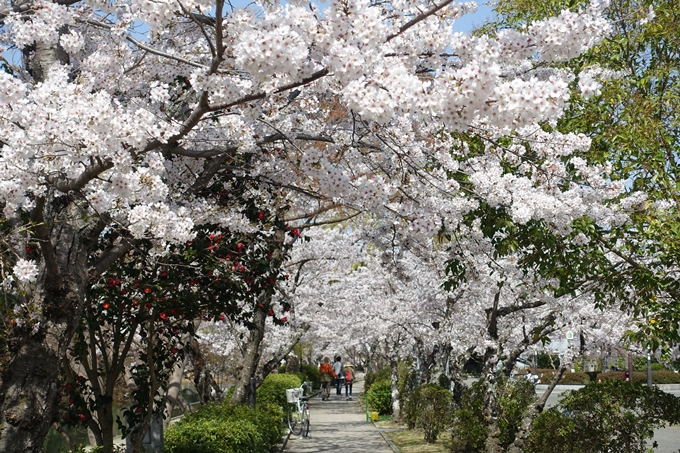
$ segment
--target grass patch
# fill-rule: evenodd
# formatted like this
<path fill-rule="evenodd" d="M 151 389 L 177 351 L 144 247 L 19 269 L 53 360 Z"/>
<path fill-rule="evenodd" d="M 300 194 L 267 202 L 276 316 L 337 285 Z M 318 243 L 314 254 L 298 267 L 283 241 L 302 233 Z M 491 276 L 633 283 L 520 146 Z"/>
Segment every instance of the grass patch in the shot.
<path fill-rule="evenodd" d="M 435 444 L 426 444 L 424 441 L 424 435 L 422 431 L 416 430 L 404 430 L 406 431 L 394 432 L 386 432 L 384 433 L 399 449 L 403 453 L 449 453 L 450 447 L 445 439 L 449 439 L 451 434 L 443 432 Z"/>

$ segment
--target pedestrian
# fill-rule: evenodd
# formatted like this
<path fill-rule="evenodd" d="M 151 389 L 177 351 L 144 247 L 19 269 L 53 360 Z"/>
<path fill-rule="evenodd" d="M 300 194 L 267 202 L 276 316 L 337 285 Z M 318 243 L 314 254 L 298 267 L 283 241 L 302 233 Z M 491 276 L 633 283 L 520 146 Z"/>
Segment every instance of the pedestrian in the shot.
<path fill-rule="evenodd" d="M 333 368 L 330 364 L 330 359 L 327 357 L 323 357 L 323 363 L 319 366 L 319 371 L 321 375 L 321 385 L 322 401 L 328 400 L 330 396 L 330 389 L 331 383 L 336 376 L 336 374 L 333 370 Z"/>
<path fill-rule="evenodd" d="M 344 378 L 344 368 L 341 357 L 337 356 L 333 365 L 333 370 L 336 375 L 336 395 L 342 396 L 342 389 Z"/>
<path fill-rule="evenodd" d="M 344 366 L 345 386 L 345 395 L 347 400 L 350 401 L 352 400 L 352 388 L 353 382 L 355 378 L 355 372 L 351 363 L 351 362 L 347 361 Z"/>

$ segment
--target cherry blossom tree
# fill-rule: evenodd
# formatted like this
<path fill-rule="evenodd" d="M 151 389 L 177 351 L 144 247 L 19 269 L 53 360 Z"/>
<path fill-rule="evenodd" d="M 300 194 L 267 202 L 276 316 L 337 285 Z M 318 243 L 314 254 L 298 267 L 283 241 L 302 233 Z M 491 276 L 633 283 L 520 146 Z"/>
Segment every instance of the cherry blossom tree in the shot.
<path fill-rule="evenodd" d="M 220 204 L 220 194 L 245 181 L 266 205 L 270 197 L 264 186 L 290 189 L 291 215 L 340 209 L 347 217 L 363 211 L 390 220 L 397 229 L 416 237 L 432 237 L 440 228 L 453 229 L 477 203 L 453 176 L 462 170 L 456 156 L 476 155 L 464 171 L 476 183 L 496 181 L 503 190 L 488 190 L 487 197 L 504 196 L 515 219 L 549 218 L 563 227 L 593 204 L 588 201 L 613 195 L 606 183 L 597 191 L 573 189 L 563 194 L 551 182 L 579 141 L 539 127 L 557 121 L 566 105 L 572 73 L 547 69 L 548 64 L 577 56 L 609 32 L 598 4 L 529 25 L 523 32 L 507 30 L 492 36 L 471 37 L 451 33 L 451 25 L 467 10 L 456 3 L 331 1 L 321 14 L 312 3 L 290 2 L 283 6 L 266 1 L 244 9 L 226 8 L 223 0 L 192 2 L 91 2 L 31 0 L 5 3 L 0 9 L 3 47 L 22 54 L 21 64 L 5 64 L 0 79 L 2 154 L 0 161 L 0 201 L 12 241 L 4 281 L 13 295 L 5 301 L 17 310 L 16 325 L 7 332 L 11 359 L 2 373 L 0 451 L 39 451 L 60 394 L 56 376 L 85 307 L 87 289 L 140 240 L 154 241 L 154 256 L 195 238 L 197 225 L 211 224 L 234 230 L 249 228 L 242 209 Z M 540 172 L 525 164 L 512 178 L 502 176 L 501 165 L 489 156 L 502 151 L 497 147 L 473 149 L 450 134 L 472 131 L 486 143 L 538 138 L 553 145 L 535 149 L 550 155 Z M 118 232 L 118 240 L 103 245 L 99 238 L 108 229 Z M 29 254 L 27 240 L 36 248 Z"/>

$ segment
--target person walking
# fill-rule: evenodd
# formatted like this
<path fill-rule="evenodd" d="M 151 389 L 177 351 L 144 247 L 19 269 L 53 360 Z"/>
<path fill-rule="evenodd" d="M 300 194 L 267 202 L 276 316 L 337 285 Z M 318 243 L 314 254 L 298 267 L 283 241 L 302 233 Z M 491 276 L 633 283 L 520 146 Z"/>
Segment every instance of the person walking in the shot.
<path fill-rule="evenodd" d="M 323 363 L 319 366 L 319 371 L 321 375 L 321 387 L 322 401 L 328 400 L 330 396 L 330 389 L 331 383 L 336 376 L 332 366 L 330 364 L 330 359 L 327 357 L 323 357 Z"/>
<path fill-rule="evenodd" d="M 352 401 L 352 388 L 353 382 L 355 378 L 355 372 L 351 363 L 349 361 L 344 364 L 345 390 L 345 396 L 348 401 Z"/>
<path fill-rule="evenodd" d="M 342 389 L 344 378 L 344 365 L 342 364 L 342 360 L 340 356 L 337 356 L 333 365 L 333 370 L 336 375 L 336 395 L 342 396 Z"/>

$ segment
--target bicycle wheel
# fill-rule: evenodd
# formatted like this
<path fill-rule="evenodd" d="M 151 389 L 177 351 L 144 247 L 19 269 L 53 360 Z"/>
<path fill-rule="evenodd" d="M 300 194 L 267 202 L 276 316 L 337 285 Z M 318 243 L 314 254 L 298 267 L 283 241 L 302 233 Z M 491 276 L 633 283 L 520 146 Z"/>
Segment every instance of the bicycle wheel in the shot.
<path fill-rule="evenodd" d="M 293 407 L 289 406 L 287 414 L 287 419 L 289 428 L 292 434 L 299 436 L 302 431 L 302 422 L 301 418 L 300 413 L 297 409 L 297 407 Z"/>
<path fill-rule="evenodd" d="M 304 437 L 308 437 L 310 426 L 310 420 L 309 409 L 304 409 L 301 424 L 301 436 Z"/>

